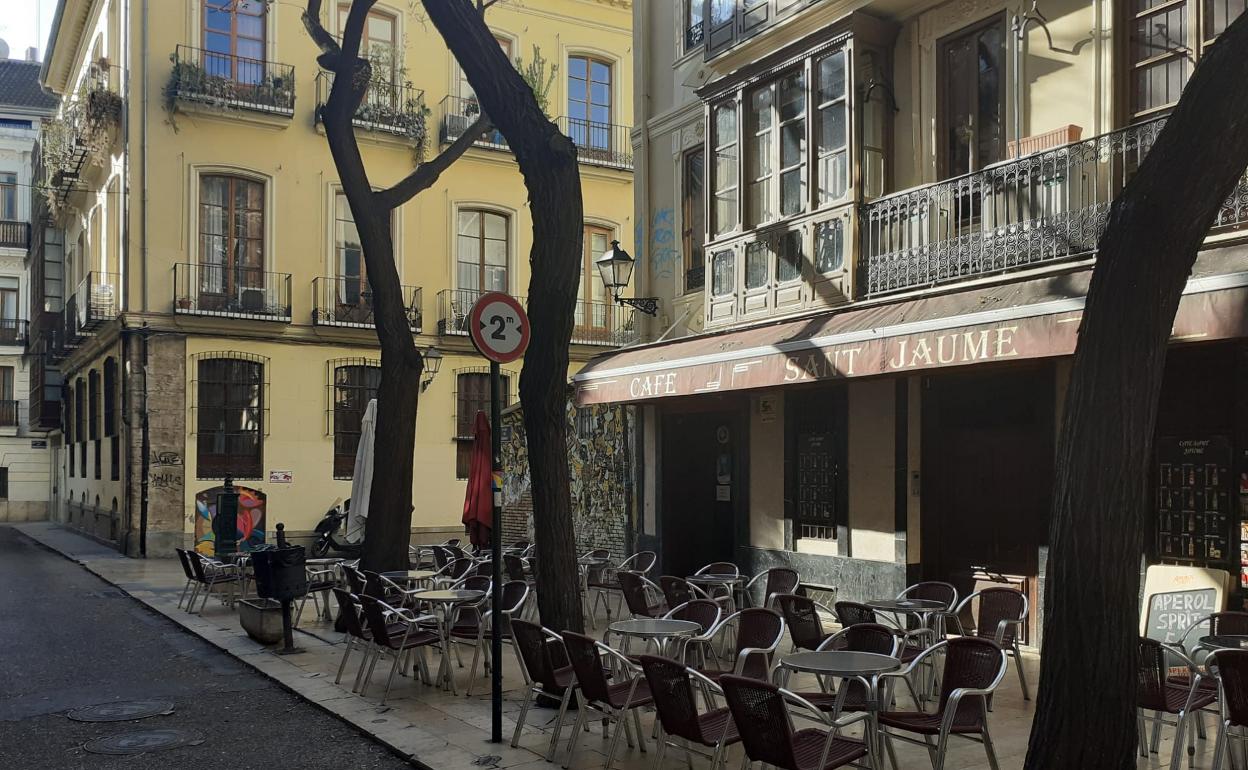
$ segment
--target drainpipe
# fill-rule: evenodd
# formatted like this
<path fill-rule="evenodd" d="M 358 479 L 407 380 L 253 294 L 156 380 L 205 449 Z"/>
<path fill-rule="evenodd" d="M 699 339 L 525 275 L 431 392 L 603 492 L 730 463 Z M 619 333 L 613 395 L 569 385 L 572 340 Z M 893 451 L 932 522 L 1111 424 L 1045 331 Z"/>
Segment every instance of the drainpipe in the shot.
<path fill-rule="evenodd" d="M 146 557 L 146 546 L 148 523 L 149 497 L 150 441 L 148 412 L 149 368 L 149 335 L 145 324 L 141 336 L 142 376 L 142 406 L 140 416 L 141 444 L 140 515 L 140 557 Z"/>
<path fill-rule="evenodd" d="M 148 309 L 148 287 L 147 283 L 148 261 L 148 148 L 149 98 L 149 76 L 148 72 L 149 52 L 149 0 L 142 0 L 142 12 L 141 16 L 142 32 L 140 67 L 142 86 L 142 110 L 140 135 L 140 149 L 142 165 L 141 178 L 142 209 L 140 226 L 141 234 L 141 256 L 140 260 L 141 284 L 141 295 L 140 308 L 145 314 Z M 146 347 L 144 361 L 146 367 Z M 146 414 L 142 419 L 146 424 Z M 144 392 L 146 395 L 146 379 Z M 146 497 L 144 503 L 144 511 L 146 504 Z"/>

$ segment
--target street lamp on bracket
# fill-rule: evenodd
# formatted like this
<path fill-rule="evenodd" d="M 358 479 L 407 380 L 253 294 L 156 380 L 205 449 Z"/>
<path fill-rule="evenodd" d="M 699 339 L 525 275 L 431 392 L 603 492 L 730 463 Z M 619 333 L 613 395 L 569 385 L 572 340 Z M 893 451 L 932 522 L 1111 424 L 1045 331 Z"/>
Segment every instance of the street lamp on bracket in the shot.
<path fill-rule="evenodd" d="M 443 357 L 442 353 L 435 347 L 430 347 L 423 354 L 423 360 L 424 366 L 422 380 L 419 388 L 422 393 L 429 387 L 439 371 L 442 363 Z"/>
<path fill-rule="evenodd" d="M 626 251 L 621 248 L 618 240 L 612 240 L 610 249 L 603 253 L 595 262 L 600 277 L 605 287 L 611 294 L 616 303 L 630 307 L 651 316 L 656 316 L 659 308 L 659 297 L 622 297 L 619 292 L 628 285 L 636 262 Z"/>

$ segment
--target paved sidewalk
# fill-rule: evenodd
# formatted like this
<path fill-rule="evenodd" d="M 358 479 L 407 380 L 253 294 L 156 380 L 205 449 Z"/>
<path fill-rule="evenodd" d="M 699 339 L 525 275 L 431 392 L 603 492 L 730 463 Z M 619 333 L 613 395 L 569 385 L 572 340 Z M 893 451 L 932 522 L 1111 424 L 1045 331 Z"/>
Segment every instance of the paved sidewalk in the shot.
<path fill-rule="evenodd" d="M 175 607 L 185 581 L 179 564 L 173 559 L 132 560 L 49 522 L 14 525 L 26 535 L 68 557 L 189 630 L 310 701 L 360 728 L 396 751 L 435 770 L 464 770 L 482 767 L 517 768 L 525 770 L 554 767 L 542 759 L 557 712 L 552 709 L 531 708 L 518 749 L 509 745 L 521 701 L 523 681 L 511 646 L 504 645 L 504 744 L 489 743 L 490 716 L 488 678 L 480 670 L 472 697 L 464 695 L 472 649 L 465 645 L 462 666 L 455 669 L 460 694 L 454 695 L 403 677 L 397 678 L 386 708 L 377 707 L 389 664 L 379 664 L 367 699 L 350 692 L 359 653 L 353 654 L 341 686 L 333 683 L 343 651 L 342 636 L 328 623 L 310 618 L 314 613 L 310 601 L 295 640 L 305 653 L 281 657 L 248 638 L 240 629 L 236 613 L 211 598 L 201 618 Z M 1023 700 L 1012 664 L 996 696 L 990 726 L 1002 770 L 1022 767 L 1034 704 Z M 597 729 L 581 737 L 570 767 L 577 769 L 602 768 L 605 762 L 606 743 Z M 981 745 L 959 740 L 952 743 L 946 767 L 952 770 L 981 770 L 989 767 Z M 650 754 L 621 745 L 615 767 L 634 770 L 653 767 L 654 743 L 649 739 L 653 716 L 647 713 L 642 722 Z M 931 767 L 925 750 L 896 743 L 900 770 L 922 769 Z M 1140 768 L 1168 767 L 1171 729 L 1165 729 L 1160 753 L 1140 762 Z M 1209 719 L 1210 740 L 1197 742 L 1196 767 L 1211 767 L 1213 727 Z M 1033 690 L 1038 677 L 1039 658 L 1029 655 L 1023 663 Z M 665 767 L 685 766 L 682 751 L 668 750 Z M 570 726 L 565 728 L 556 762 L 562 764 Z M 794 678 L 794 689 L 814 689 L 815 683 Z M 741 766 L 739 749 L 731 755 L 728 768 Z M 437 670 L 436 652 L 429 656 L 430 670 Z M 706 767 L 706 760 L 695 760 L 695 767 Z M 604 624 L 599 617 L 599 635 Z"/>

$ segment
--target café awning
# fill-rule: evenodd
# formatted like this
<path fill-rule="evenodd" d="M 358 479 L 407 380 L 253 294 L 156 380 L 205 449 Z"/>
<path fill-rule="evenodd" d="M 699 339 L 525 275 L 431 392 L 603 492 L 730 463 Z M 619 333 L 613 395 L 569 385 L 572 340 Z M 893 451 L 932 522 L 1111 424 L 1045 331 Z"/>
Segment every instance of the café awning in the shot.
<path fill-rule="evenodd" d="M 594 359 L 573 378 L 578 404 L 633 402 L 672 397 L 766 388 L 823 380 L 908 373 L 957 366 L 1073 354 L 1091 270 L 1085 270 L 825 313 L 815 316 L 626 349 Z M 1171 335 L 1174 342 L 1214 340 L 1248 336 L 1248 249 L 1238 247 L 1203 251 L 1185 290 Z"/>

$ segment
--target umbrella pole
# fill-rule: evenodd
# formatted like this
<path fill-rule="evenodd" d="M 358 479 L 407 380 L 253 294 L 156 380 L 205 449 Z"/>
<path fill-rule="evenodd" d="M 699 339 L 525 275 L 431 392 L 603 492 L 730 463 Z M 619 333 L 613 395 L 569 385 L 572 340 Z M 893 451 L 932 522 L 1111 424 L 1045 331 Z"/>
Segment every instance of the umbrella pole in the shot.
<path fill-rule="evenodd" d="M 500 367 L 498 362 L 490 361 L 490 399 L 492 466 L 492 509 L 491 546 L 492 550 L 491 651 L 492 664 L 491 677 L 492 743 L 502 743 L 502 654 L 501 631 L 503 627 L 502 608 L 502 558 L 501 421 Z"/>

